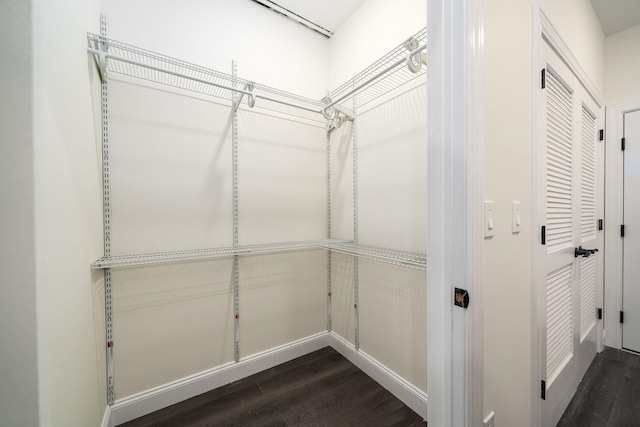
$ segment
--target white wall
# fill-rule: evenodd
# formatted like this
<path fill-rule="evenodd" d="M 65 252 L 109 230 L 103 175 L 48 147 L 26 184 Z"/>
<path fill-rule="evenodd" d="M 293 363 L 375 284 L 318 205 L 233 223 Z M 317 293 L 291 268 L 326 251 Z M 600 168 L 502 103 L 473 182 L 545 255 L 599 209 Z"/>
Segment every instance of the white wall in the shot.
<path fill-rule="evenodd" d="M 399 0 L 395 1 L 381 0 L 368 0 L 356 9 L 352 15 L 346 19 L 336 31 L 330 40 L 329 59 L 329 90 L 333 90 L 352 77 L 354 73 L 361 71 L 385 54 L 403 42 L 409 37 L 425 27 L 427 2 L 423 0 Z"/>
<path fill-rule="evenodd" d="M 37 255 L 39 360 L 42 425 L 83 427 L 100 425 L 107 404 L 103 385 L 105 341 L 94 320 L 104 315 L 93 309 L 100 287 L 99 276 L 91 275 L 90 264 L 102 255 L 102 222 L 99 143 L 96 139 L 96 112 L 91 90 L 97 79 L 93 64 L 86 52 L 86 31 L 99 29 L 99 9 L 96 1 L 59 0 L 54 2 L 33 2 L 33 57 L 35 165 L 36 251 Z"/>
<path fill-rule="evenodd" d="M 496 427 L 530 425 L 533 398 L 537 398 L 538 382 L 532 377 L 531 370 L 538 355 L 532 353 L 532 329 L 533 325 L 531 268 L 532 246 L 538 235 L 532 233 L 531 221 L 532 173 L 532 86 L 539 73 L 534 74 L 532 65 L 533 1 L 484 0 L 483 4 L 484 36 L 484 199 L 494 201 L 495 236 L 483 242 L 483 299 L 485 323 L 484 328 L 484 401 L 485 415 L 492 411 L 496 412 Z M 603 94 L 604 56 L 604 37 L 589 0 L 575 0 L 558 2 L 544 0 L 539 4 L 596 86 Z M 519 234 L 511 234 L 511 201 L 521 201 L 523 229 Z"/>
<path fill-rule="evenodd" d="M 611 35 L 606 38 L 606 90 L 605 97 L 607 105 L 607 141 L 616 141 L 623 136 L 623 121 L 622 112 L 636 109 L 640 103 L 640 82 L 638 78 L 640 71 L 640 63 L 637 52 L 640 41 L 640 25 Z M 606 334 L 606 345 L 619 348 L 622 340 L 621 331 L 617 313 L 622 309 L 622 245 L 620 237 L 615 233 L 607 233 L 606 240 L 605 296 L 604 318 Z M 606 166 L 606 203 L 605 230 L 617 228 L 622 221 L 623 155 L 616 143 L 607 145 Z"/>
<path fill-rule="evenodd" d="M 250 1 L 226 0 L 190 0 L 177 2 L 168 0 L 145 0 L 133 2 L 125 0 L 102 0 L 102 11 L 108 18 L 108 34 L 110 38 L 231 74 L 231 61 L 235 58 L 238 62 L 238 76 L 314 99 L 322 99 L 327 89 L 328 39 L 291 20 Z"/>
<path fill-rule="evenodd" d="M 3 425 L 38 425 L 41 404 L 38 394 L 39 371 L 37 361 L 37 309 L 34 210 L 34 168 L 33 155 L 34 147 L 32 121 L 33 94 L 31 74 L 32 60 L 32 33 L 31 4 L 27 0 L 19 2 L 1 2 L 0 7 L 0 37 L 3 41 L 0 48 L 3 59 L 0 63 L 0 125 L 0 195 L 2 199 L 0 206 L 0 266 L 4 274 L 0 287 L 0 375 L 2 383 L 0 390 L 0 411 Z"/>
<path fill-rule="evenodd" d="M 640 60 L 640 55 L 638 55 L 638 47 L 640 44 L 640 24 L 621 32 L 613 34 L 606 38 L 606 91 L 605 98 L 608 105 L 631 100 L 640 99 Z"/>
<path fill-rule="evenodd" d="M 360 109 L 356 120 L 358 147 L 358 235 L 360 244 L 426 253 L 427 184 L 426 171 L 426 94 L 424 79 L 420 80 Z M 373 261 L 359 260 L 359 348 L 426 394 L 427 344 L 426 273 Z M 336 31 L 330 42 L 330 80 L 332 89 L 342 84 L 423 28 L 426 23 L 426 1 L 389 2 L 370 0 L 361 5 Z M 331 134 L 331 238 L 353 239 L 353 167 L 352 148 L 353 124 L 348 122 Z M 355 323 L 353 275 L 353 258 L 336 254 L 332 256 L 332 331 L 355 344 Z"/>

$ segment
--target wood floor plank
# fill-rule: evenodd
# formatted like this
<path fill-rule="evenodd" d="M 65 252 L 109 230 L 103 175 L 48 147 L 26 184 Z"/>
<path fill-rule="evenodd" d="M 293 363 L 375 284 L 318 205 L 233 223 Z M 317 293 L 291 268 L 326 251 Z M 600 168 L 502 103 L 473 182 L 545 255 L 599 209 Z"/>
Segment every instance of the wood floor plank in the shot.
<path fill-rule="evenodd" d="M 326 427 L 341 427 L 348 426 L 352 427 L 379 426 L 391 426 L 389 416 L 402 407 L 403 403 L 401 402 L 387 391 L 383 389 L 375 393 L 355 406 L 353 410 L 341 415 L 327 421 Z M 413 414 L 419 419 L 416 413 Z"/>
<path fill-rule="evenodd" d="M 562 427 L 601 427 L 640 426 L 640 410 L 636 411 L 636 407 L 640 408 L 640 356 L 623 351 L 610 348 L 606 348 L 603 352 L 597 355 L 579 386 L 575 395 L 557 426 Z"/>
<path fill-rule="evenodd" d="M 624 377 L 619 392 L 606 427 L 636 427 L 640 425 L 640 382 L 637 378 Z"/>
<path fill-rule="evenodd" d="M 283 415 L 291 426 L 313 425 L 314 420 L 322 420 L 341 415 L 351 410 L 361 402 L 362 400 L 383 389 L 379 384 L 361 371 L 356 371 L 350 380 L 344 382 L 336 387 L 316 396 L 307 404 L 294 407 Z"/>

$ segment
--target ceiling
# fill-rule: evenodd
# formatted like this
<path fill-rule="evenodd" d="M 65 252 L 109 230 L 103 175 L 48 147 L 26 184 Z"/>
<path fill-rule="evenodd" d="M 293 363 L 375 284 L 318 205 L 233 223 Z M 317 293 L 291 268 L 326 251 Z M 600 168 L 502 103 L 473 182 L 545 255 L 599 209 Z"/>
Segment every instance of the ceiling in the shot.
<path fill-rule="evenodd" d="M 290 12 L 318 27 L 322 33 L 330 37 L 340 26 L 365 0 L 253 0 L 257 2 L 277 10 Z M 604 32 L 606 36 L 616 33 L 640 24 L 640 0 L 590 0 L 599 19 Z"/>
<path fill-rule="evenodd" d="M 640 0 L 590 0 L 599 19 L 604 32 L 606 36 L 616 33 L 640 24 Z"/>

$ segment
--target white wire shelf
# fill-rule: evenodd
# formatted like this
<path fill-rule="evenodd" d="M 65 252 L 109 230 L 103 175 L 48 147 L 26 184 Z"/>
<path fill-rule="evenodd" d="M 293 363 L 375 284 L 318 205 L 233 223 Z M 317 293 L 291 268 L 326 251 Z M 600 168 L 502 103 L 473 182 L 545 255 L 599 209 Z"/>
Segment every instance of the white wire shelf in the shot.
<path fill-rule="evenodd" d="M 374 63 L 330 93 L 327 97 L 337 105 L 352 109 L 354 97 L 356 109 L 413 80 L 425 75 L 427 67 L 423 64 L 417 72 L 413 72 L 407 67 L 406 62 L 409 50 L 404 42 Z M 410 50 L 419 54 L 415 56 L 417 61 L 418 55 L 425 53 L 427 32 L 425 27 L 412 36 L 419 48 Z"/>
<path fill-rule="evenodd" d="M 231 75 L 114 40 L 101 37 L 88 32 L 89 53 L 94 54 L 103 75 L 126 76 L 231 101 L 233 92 L 241 93 L 244 104 L 303 118 L 325 123 L 321 113 L 322 103 L 318 101 L 239 78 L 235 78 Z"/>
<path fill-rule="evenodd" d="M 155 264 L 159 264 L 177 262 L 185 262 L 226 258 L 232 257 L 236 255 L 241 256 L 254 255 L 312 249 L 326 249 L 327 245 L 342 243 L 348 241 L 328 239 L 329 240 L 304 241 L 268 244 L 248 245 L 234 247 L 225 247 L 202 249 L 151 253 L 115 256 L 106 256 L 96 261 L 91 265 L 92 269 L 121 268 Z"/>
<path fill-rule="evenodd" d="M 327 249 L 332 251 L 375 261 L 426 271 L 427 267 L 427 255 L 423 253 L 410 252 L 370 246 L 363 245 L 351 242 L 339 241 L 322 245 Z"/>
<path fill-rule="evenodd" d="M 421 270 L 426 270 L 427 266 L 426 254 L 375 247 L 357 244 L 345 240 L 327 239 L 322 240 L 291 242 L 270 244 L 248 245 L 233 247 L 225 247 L 189 250 L 138 254 L 113 256 L 107 256 L 99 259 L 91 265 L 92 269 L 121 268 L 158 264 L 230 258 L 236 255 L 240 256 L 255 255 L 301 250 L 322 249 L 395 265 Z"/>

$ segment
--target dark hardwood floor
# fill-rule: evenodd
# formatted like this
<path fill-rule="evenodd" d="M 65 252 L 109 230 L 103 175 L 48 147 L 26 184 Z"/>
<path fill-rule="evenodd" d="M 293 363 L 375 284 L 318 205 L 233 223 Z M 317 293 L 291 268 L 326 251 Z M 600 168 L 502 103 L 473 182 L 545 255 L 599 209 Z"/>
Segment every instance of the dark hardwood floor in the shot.
<path fill-rule="evenodd" d="M 559 427 L 640 427 L 640 356 L 623 351 L 606 347 L 602 353 L 597 355 L 579 386 L 575 395 L 557 426 Z"/>
<path fill-rule="evenodd" d="M 121 425 L 126 427 L 221 426 L 289 427 L 296 426 L 332 426 L 421 427 L 426 426 L 421 417 L 338 353 L 328 347 L 310 354 L 147 415 Z"/>

